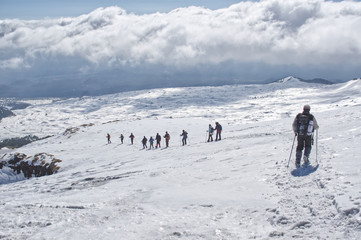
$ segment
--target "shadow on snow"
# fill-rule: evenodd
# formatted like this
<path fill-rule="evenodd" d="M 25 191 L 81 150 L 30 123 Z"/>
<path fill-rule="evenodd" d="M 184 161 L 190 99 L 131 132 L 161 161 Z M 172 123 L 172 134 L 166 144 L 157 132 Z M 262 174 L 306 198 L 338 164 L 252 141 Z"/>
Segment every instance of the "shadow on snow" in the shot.
<path fill-rule="evenodd" d="M 318 164 L 315 166 L 310 165 L 306 167 L 302 167 L 294 169 L 292 172 L 291 170 L 291 174 L 296 177 L 302 177 L 307 176 L 313 173 L 313 172 L 317 171 L 317 170 L 319 166 L 319 164 Z"/>

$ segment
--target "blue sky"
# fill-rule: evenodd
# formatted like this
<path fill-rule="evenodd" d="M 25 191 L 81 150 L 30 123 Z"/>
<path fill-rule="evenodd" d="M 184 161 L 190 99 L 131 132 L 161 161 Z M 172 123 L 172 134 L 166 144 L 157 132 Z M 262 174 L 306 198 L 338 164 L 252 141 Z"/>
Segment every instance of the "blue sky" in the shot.
<path fill-rule="evenodd" d="M 179 7 L 196 6 L 201 6 L 212 9 L 224 8 L 236 3 L 242 2 L 239 0 L 163 0 L 0 0 L 0 19 L 9 18 L 32 19 L 61 17 L 76 16 L 88 13 L 99 7 L 117 6 L 124 9 L 129 13 L 133 12 L 139 14 L 158 12 L 168 12 Z"/>
<path fill-rule="evenodd" d="M 243 0 L 0 0 L 0 19 L 10 18 L 29 19 L 55 18 L 64 17 L 73 17 L 88 13 L 99 7 L 117 6 L 124 9 L 129 13 L 144 14 L 158 12 L 168 12 L 176 8 L 192 6 L 200 6 L 214 10 L 216 9 L 229 7 L 230 5 L 245 1 Z M 325 0 L 328 1 L 339 2 L 343 0 Z M 256 2 L 260 0 L 249 0 L 248 1 Z M 357 2 L 361 1 L 361 0 L 354 0 Z"/>

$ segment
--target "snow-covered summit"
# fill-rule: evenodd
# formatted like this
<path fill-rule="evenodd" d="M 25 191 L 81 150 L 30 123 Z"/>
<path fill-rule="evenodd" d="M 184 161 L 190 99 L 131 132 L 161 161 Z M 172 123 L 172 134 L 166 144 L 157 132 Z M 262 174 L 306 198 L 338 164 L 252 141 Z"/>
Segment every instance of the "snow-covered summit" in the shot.
<path fill-rule="evenodd" d="M 302 83 L 319 84 L 334 84 L 334 83 L 325 79 L 319 78 L 315 78 L 311 80 L 306 80 L 301 78 L 290 76 L 289 76 L 282 79 L 275 81 L 275 83 L 285 83 L 298 84 Z"/>
<path fill-rule="evenodd" d="M 282 79 L 275 81 L 276 83 L 280 83 L 295 82 L 300 82 L 300 79 L 296 77 L 291 76 L 287 76 L 289 77 L 286 77 Z"/>

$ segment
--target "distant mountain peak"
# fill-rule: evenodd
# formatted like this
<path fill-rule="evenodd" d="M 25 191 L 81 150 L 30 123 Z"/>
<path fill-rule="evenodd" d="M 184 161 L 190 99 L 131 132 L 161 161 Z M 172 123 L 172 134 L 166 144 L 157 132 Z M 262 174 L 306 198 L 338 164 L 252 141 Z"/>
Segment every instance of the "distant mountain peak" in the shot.
<path fill-rule="evenodd" d="M 276 83 L 280 83 L 297 82 L 313 83 L 318 84 L 332 84 L 334 83 L 330 81 L 325 79 L 319 78 L 315 78 L 311 80 L 307 80 L 300 78 L 292 76 L 289 76 L 282 79 L 275 81 Z"/>
<path fill-rule="evenodd" d="M 282 79 L 276 81 L 276 83 L 283 83 L 295 81 L 300 81 L 302 80 L 296 77 L 290 76 L 289 76 L 287 77 L 286 77 Z"/>

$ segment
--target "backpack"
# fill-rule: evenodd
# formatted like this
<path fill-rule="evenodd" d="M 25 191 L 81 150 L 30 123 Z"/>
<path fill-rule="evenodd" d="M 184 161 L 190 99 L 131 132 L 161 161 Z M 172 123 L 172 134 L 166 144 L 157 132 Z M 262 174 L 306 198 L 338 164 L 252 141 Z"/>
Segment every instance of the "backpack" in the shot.
<path fill-rule="evenodd" d="M 311 136 L 313 131 L 313 115 L 309 114 L 299 114 L 297 118 L 298 119 L 297 124 L 298 122 L 298 134 L 302 136 L 308 135 L 306 136 Z"/>
<path fill-rule="evenodd" d="M 214 128 L 212 127 L 210 127 L 210 134 L 213 134 L 214 132 Z"/>

